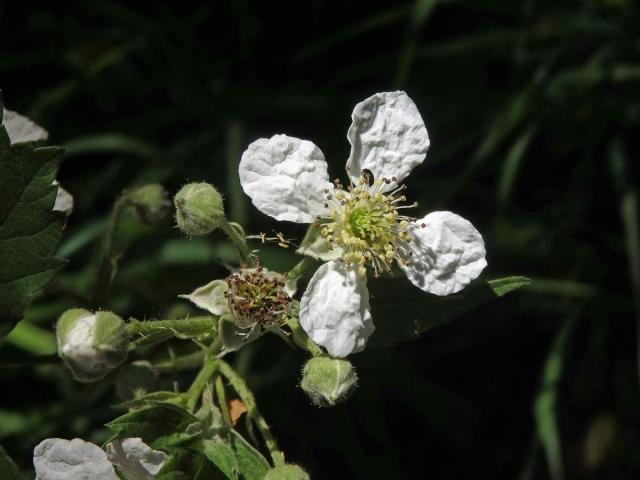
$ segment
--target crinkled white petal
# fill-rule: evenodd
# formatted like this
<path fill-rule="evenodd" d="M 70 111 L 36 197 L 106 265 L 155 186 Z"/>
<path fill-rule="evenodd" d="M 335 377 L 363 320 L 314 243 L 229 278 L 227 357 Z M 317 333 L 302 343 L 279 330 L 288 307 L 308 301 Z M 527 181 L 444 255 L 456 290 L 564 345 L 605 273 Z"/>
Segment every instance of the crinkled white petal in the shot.
<path fill-rule="evenodd" d="M 400 181 L 409 175 L 413 168 L 422 163 L 426 155 L 430 142 L 426 127 L 414 102 L 402 91 L 378 93 L 357 104 L 352 114 L 352 123 L 346 135 L 351 145 L 351 152 L 347 164 L 350 175 L 356 182 L 364 168 L 373 172 L 375 178 L 390 178 L 395 177 Z"/>
<path fill-rule="evenodd" d="M 154 480 L 155 476 L 159 473 L 168 457 L 166 453 L 152 449 L 139 438 L 127 438 L 116 440 L 107 444 L 106 449 L 108 458 L 128 480 Z"/>
<path fill-rule="evenodd" d="M 228 289 L 227 283 L 223 280 L 215 280 L 201 287 L 199 287 L 190 294 L 188 295 L 180 295 L 181 298 L 188 299 L 200 308 L 204 309 L 215 315 L 221 315 L 229 312 L 228 302 L 224 294 Z"/>
<path fill-rule="evenodd" d="M 71 215 L 74 205 L 74 199 L 72 195 L 57 182 L 57 180 L 54 180 L 53 184 L 58 186 L 57 193 L 53 209 L 53 211 L 59 211 L 64 213 L 67 215 Z"/>
<path fill-rule="evenodd" d="M 284 135 L 276 135 L 268 139 L 260 139 L 250 144 L 242 156 L 239 168 L 240 181 L 245 192 L 260 211 L 276 219 L 302 223 L 312 223 L 318 215 L 326 213 L 328 209 L 324 206 L 326 199 L 325 189 L 332 191 L 334 187 L 329 181 L 328 168 L 323 153 L 311 142 Z"/>
<path fill-rule="evenodd" d="M 33 461 L 36 473 L 36 480 L 119 480 L 105 452 L 95 445 L 77 438 L 70 441 L 57 438 L 51 438 L 43 441 L 35 447 Z"/>
<path fill-rule="evenodd" d="M 438 211 L 429 214 L 423 218 L 412 223 L 409 227 L 411 238 L 408 248 L 413 252 L 409 265 L 402 268 L 409 280 L 419 288 L 427 292 L 442 296 L 458 292 L 473 280 L 478 277 L 487 264 L 485 257 L 486 253 L 482 236 L 469 221 L 452 212 Z"/>
<path fill-rule="evenodd" d="M 375 329 L 371 318 L 366 277 L 358 275 L 353 267 L 346 266 L 336 260 L 323 264 L 312 277 L 300 303 L 300 324 L 313 341 L 326 348 L 329 354 L 335 357 L 343 357 L 363 350 L 369 337 Z"/>
<path fill-rule="evenodd" d="M 2 123 L 6 130 L 10 140 L 11 144 L 40 141 L 48 139 L 48 132 L 36 124 L 26 117 L 4 108 L 3 113 Z"/>

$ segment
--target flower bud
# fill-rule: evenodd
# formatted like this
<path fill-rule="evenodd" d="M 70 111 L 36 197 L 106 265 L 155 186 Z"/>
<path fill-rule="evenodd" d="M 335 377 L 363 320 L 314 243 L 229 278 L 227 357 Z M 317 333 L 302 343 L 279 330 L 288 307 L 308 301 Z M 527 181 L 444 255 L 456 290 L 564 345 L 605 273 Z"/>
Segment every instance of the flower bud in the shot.
<path fill-rule="evenodd" d="M 207 183 L 193 183 L 185 185 L 175 196 L 174 201 L 176 212 L 176 221 L 179 228 L 186 234 L 192 236 L 203 236 L 209 234 L 225 220 L 224 206 L 222 197 L 215 187 Z"/>
<path fill-rule="evenodd" d="M 166 191 L 160 184 L 149 184 L 137 188 L 130 191 L 126 192 L 126 197 L 131 203 L 135 209 L 135 213 L 142 222 L 149 225 L 156 224 L 164 219 L 168 213 L 171 204 Z"/>
<path fill-rule="evenodd" d="M 65 312 L 60 318 L 56 327 L 58 353 L 76 380 L 85 383 L 93 382 L 99 380 L 124 361 L 127 356 L 129 342 L 124 323 L 121 318 L 111 312 L 103 311 L 92 313 L 83 309 L 72 309 Z"/>
<path fill-rule="evenodd" d="M 303 375 L 300 386 L 309 396 L 314 404 L 323 407 L 333 406 L 347 399 L 357 386 L 357 375 L 355 370 L 351 363 L 347 360 L 328 357 L 314 357 L 308 361 L 303 370 Z"/>
<path fill-rule="evenodd" d="M 268 471 L 263 478 L 263 480 L 310 480 L 309 476 L 303 469 L 296 465 L 291 464 L 289 465 L 282 465 L 274 468 Z"/>

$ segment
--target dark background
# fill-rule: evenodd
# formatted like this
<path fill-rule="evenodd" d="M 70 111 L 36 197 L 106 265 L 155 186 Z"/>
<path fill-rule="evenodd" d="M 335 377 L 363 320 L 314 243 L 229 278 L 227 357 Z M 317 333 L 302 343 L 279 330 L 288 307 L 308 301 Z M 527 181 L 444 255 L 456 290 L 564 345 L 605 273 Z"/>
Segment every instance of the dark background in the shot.
<path fill-rule="evenodd" d="M 333 409 L 315 409 L 296 386 L 305 357 L 274 338 L 263 339 L 235 356 L 236 367 L 245 374 L 288 459 L 306 467 L 315 479 L 520 478 L 582 478 L 631 479 L 640 476 L 640 431 L 636 327 L 640 320 L 640 250 L 636 186 L 640 100 L 640 14 L 633 0 L 570 1 L 448 0 L 439 2 L 325 1 L 296 2 L 118 2 L 106 1 L 61 2 L 55 7 L 39 8 L 30 2 L 0 2 L 0 82 L 6 106 L 31 117 L 50 131 L 52 142 L 69 148 L 58 179 L 76 198 L 76 208 L 68 224 L 59 255 L 71 259 L 62 274 L 26 314 L 32 330 L 13 335 L 5 347 L 9 352 L 50 353 L 52 327 L 58 315 L 89 291 L 95 275 L 96 242 L 104 231 L 113 200 L 125 189 L 150 182 L 161 182 L 172 194 L 186 181 L 211 181 L 225 193 L 229 217 L 246 225 L 250 233 L 282 228 L 287 236 L 300 238 L 303 228 L 274 222 L 251 207 L 238 185 L 236 169 L 242 150 L 254 139 L 282 133 L 314 141 L 325 153 L 333 176 L 340 175 L 350 149 L 345 137 L 353 105 L 376 92 L 403 88 L 417 104 L 432 138 L 428 158 L 408 179 L 409 195 L 420 202 L 421 213 L 445 208 L 470 219 L 486 239 L 489 265 L 483 279 L 521 273 L 535 280 L 530 286 L 395 348 L 370 349 L 353 357 L 360 376 L 360 388 L 349 402 Z M 175 297 L 225 273 L 224 263 L 233 261 L 233 252 L 218 233 L 206 240 L 186 241 L 169 223 L 150 229 L 128 218 L 118 243 L 125 255 L 108 301 L 103 306 L 124 316 L 159 317 L 188 313 L 188 306 Z M 0 442 L 25 469 L 30 468 L 32 447 L 47 436 L 103 440 L 102 424 L 119 414 L 111 381 L 85 388 L 74 383 L 59 365 L 1 369 Z M 266 265 L 286 271 L 296 260 L 293 254 L 268 245 L 262 254 Z"/>

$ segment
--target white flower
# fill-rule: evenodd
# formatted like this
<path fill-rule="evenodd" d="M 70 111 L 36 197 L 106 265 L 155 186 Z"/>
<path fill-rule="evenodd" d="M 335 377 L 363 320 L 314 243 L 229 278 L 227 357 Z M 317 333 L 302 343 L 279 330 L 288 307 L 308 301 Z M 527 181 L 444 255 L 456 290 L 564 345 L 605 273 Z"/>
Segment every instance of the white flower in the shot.
<path fill-rule="evenodd" d="M 153 450 L 139 438 L 127 438 L 116 440 L 107 444 L 106 449 L 108 458 L 128 480 L 153 480 L 163 467 L 164 463 L 168 457 L 164 452 Z"/>
<path fill-rule="evenodd" d="M 314 224 L 326 246 L 307 253 L 330 262 L 317 269 L 300 302 L 300 323 L 310 337 L 334 356 L 341 357 L 363 350 L 374 328 L 371 318 L 366 280 L 366 269 L 372 270 L 375 276 L 390 270 L 393 263 L 397 263 L 412 283 L 424 291 L 438 295 L 447 295 L 458 292 L 479 275 L 486 265 L 484 241 L 470 222 L 451 212 L 433 212 L 420 219 L 402 215 L 402 210 L 416 205 L 403 205 L 405 186 L 400 183 L 415 167 L 423 162 L 430 143 L 425 125 L 414 103 L 403 91 L 377 93 L 355 106 L 347 136 L 352 148 L 346 165 L 351 185 L 345 190 L 338 181 L 330 184 L 327 164 L 320 149 L 308 141 L 281 135 L 253 142 L 243 154 L 239 168 L 241 184 L 258 209 L 275 219 Z"/>
<path fill-rule="evenodd" d="M 51 438 L 43 441 L 34 448 L 33 461 L 36 472 L 36 480 L 119 480 L 113 466 L 114 464 L 126 480 L 153 480 L 162 468 L 168 456 L 164 452 L 153 450 L 139 438 L 131 438 L 119 439 L 107 444 L 106 453 L 96 445 L 77 438 L 70 441 L 58 438 Z"/>

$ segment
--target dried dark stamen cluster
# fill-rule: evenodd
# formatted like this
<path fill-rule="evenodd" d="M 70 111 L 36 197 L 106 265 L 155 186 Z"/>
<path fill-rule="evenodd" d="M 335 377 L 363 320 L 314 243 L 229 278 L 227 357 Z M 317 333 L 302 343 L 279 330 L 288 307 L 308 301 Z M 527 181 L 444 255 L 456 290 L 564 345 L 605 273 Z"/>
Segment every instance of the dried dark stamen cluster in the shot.
<path fill-rule="evenodd" d="M 273 275 L 267 275 L 263 268 L 259 266 L 254 270 L 247 270 L 232 274 L 225 279 L 229 287 L 225 295 L 229 303 L 230 309 L 239 326 L 246 328 L 258 326 L 265 327 L 278 326 L 282 324 L 289 310 L 291 299 L 286 291 L 284 282 Z"/>

